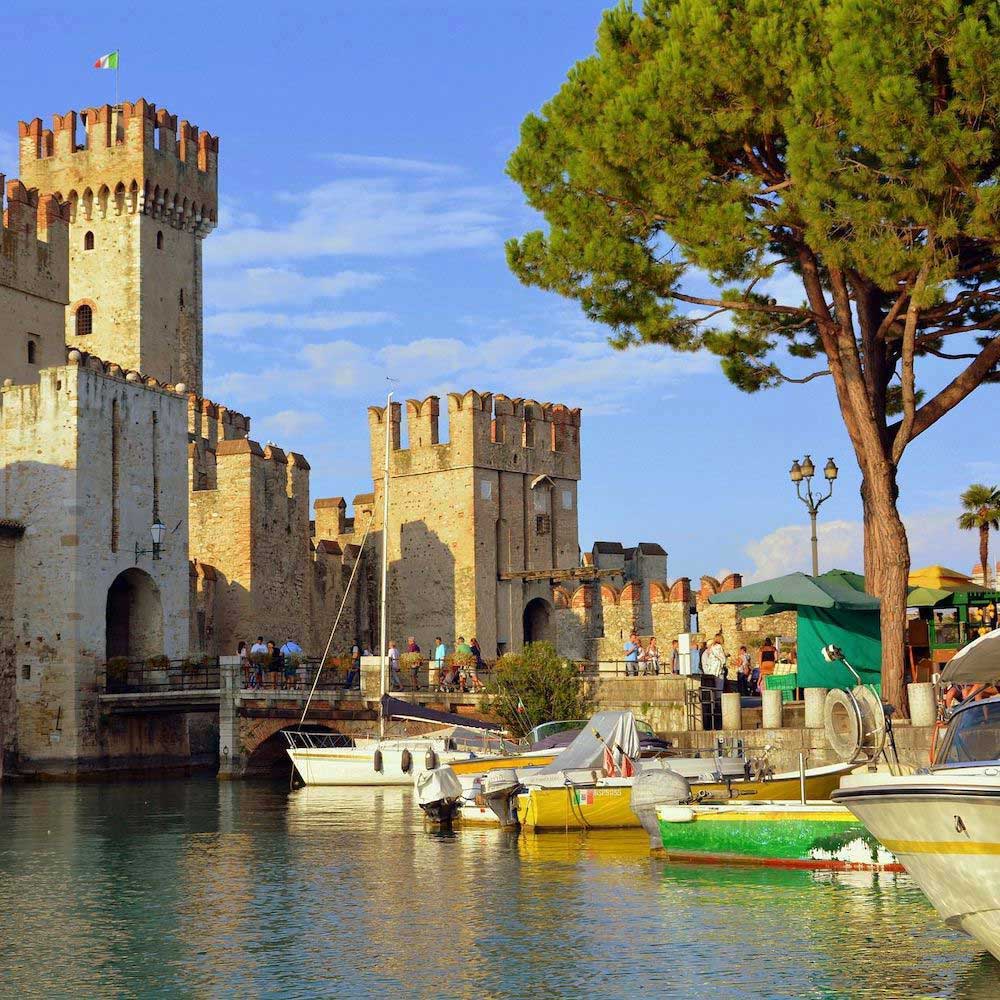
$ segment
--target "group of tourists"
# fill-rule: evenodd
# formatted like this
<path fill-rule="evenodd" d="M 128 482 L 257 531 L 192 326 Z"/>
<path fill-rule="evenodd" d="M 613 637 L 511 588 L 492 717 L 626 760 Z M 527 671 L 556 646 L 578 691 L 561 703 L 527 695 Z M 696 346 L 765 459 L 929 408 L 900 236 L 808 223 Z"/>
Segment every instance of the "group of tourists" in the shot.
<path fill-rule="evenodd" d="M 692 644 L 690 651 L 690 674 L 714 679 L 714 685 L 721 693 L 728 679 L 735 680 L 737 691 L 743 695 L 763 693 L 767 677 L 775 673 L 779 660 L 779 652 L 772 637 L 766 637 L 761 645 L 756 664 L 746 645 L 742 645 L 734 656 L 726 651 L 722 633 L 716 633 L 711 642 L 703 641 Z M 625 676 L 659 675 L 661 671 L 661 660 L 655 637 L 651 637 L 644 647 L 637 633 L 633 631 L 624 647 Z M 679 642 L 676 638 L 671 644 L 668 662 L 663 669 L 664 673 L 681 674 Z"/>
<path fill-rule="evenodd" d="M 263 636 L 258 636 L 255 642 L 248 647 L 247 641 L 240 640 L 237 653 L 240 658 L 245 687 L 252 689 L 261 688 L 266 686 L 277 689 L 298 689 L 302 684 L 298 669 L 303 653 L 301 646 L 293 639 L 289 638 L 279 647 L 274 640 L 265 641 Z"/>
<path fill-rule="evenodd" d="M 479 692 L 485 687 L 478 676 L 484 665 L 480 644 L 474 636 L 468 643 L 462 635 L 458 637 L 453 651 L 457 655 L 449 660 L 448 645 L 440 635 L 434 639 L 434 647 L 428 660 L 430 689 L 445 692 Z M 386 655 L 388 663 L 390 687 L 396 690 L 403 690 L 405 686 L 400 671 L 400 651 L 396 641 L 389 641 Z M 362 656 L 372 655 L 356 643 L 352 646 L 350 667 L 346 680 L 346 687 L 351 688 L 360 686 Z M 416 691 L 420 689 L 419 674 L 423 660 L 410 657 L 409 669 L 411 690 Z M 409 636 L 404 653 L 409 654 L 421 654 L 421 649 L 414 636 Z"/>

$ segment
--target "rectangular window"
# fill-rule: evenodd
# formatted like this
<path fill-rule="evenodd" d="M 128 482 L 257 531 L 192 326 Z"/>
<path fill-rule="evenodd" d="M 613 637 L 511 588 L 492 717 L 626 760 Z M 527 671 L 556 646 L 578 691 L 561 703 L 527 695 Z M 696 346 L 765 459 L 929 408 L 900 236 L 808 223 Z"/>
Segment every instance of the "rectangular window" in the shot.
<path fill-rule="evenodd" d="M 562 490 L 562 507 L 566 510 L 571 510 L 573 506 L 573 498 L 572 491 L 568 490 Z"/>
<path fill-rule="evenodd" d="M 480 484 L 481 496 L 482 500 L 490 500 L 492 496 L 492 483 L 487 480 L 482 480 Z"/>
<path fill-rule="evenodd" d="M 541 514 L 536 516 L 536 533 L 540 536 L 549 534 L 551 525 L 549 514 Z"/>
<path fill-rule="evenodd" d="M 30 664 L 22 664 L 22 680 L 31 680 L 31 668 Z"/>

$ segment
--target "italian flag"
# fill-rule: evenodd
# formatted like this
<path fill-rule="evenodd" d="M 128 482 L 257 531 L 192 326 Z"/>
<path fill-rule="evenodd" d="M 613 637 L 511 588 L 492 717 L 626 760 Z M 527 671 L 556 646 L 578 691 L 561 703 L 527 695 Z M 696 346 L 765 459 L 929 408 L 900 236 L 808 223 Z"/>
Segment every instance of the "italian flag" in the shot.
<path fill-rule="evenodd" d="M 119 69 L 119 52 L 116 50 L 97 59 L 94 64 L 94 68 L 99 69 Z"/>

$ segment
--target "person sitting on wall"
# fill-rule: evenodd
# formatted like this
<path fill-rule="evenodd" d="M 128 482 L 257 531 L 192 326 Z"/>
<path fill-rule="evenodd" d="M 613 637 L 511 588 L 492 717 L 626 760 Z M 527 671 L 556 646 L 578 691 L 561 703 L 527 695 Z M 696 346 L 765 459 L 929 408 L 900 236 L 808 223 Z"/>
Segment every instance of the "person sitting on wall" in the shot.
<path fill-rule="evenodd" d="M 638 661 L 641 648 L 638 639 L 637 633 L 633 631 L 630 635 L 629 642 L 624 645 L 625 670 L 626 676 L 638 676 Z"/>
<path fill-rule="evenodd" d="M 283 660 L 284 687 L 297 689 L 299 685 L 298 670 L 298 662 L 303 654 L 302 648 L 292 639 L 287 639 L 280 649 Z"/>

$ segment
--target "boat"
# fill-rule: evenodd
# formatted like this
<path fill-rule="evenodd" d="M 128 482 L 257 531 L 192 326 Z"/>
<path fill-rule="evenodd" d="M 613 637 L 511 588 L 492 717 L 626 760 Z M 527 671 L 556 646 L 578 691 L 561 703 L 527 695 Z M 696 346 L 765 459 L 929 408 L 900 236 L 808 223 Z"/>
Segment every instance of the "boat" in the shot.
<path fill-rule="evenodd" d="M 635 752 L 639 743 L 631 713 L 599 713 L 571 746 L 553 763 L 524 778 L 525 790 L 518 798 L 518 819 L 525 829 L 546 830 L 635 828 L 642 825 L 630 802 L 637 763 L 630 753 L 623 753 L 618 764 L 611 760 L 605 744 L 607 737 L 595 737 L 592 733 L 612 733 L 615 741 L 609 744 L 623 749 L 626 743 Z M 825 799 L 858 764 L 849 761 L 805 769 L 803 777 L 799 770 L 756 777 L 742 757 L 727 757 L 717 753 L 706 757 L 659 757 L 637 762 L 643 775 L 661 769 L 688 781 L 695 800 L 799 800 L 803 795 L 812 801 Z"/>
<path fill-rule="evenodd" d="M 427 819 L 435 825 L 450 826 L 457 814 L 463 791 L 461 784 L 449 765 L 441 765 L 435 768 L 419 772 L 414 779 L 414 788 L 418 804 Z"/>
<path fill-rule="evenodd" d="M 863 773 L 847 778 L 832 798 L 848 808 L 887 849 L 894 853 L 948 925 L 972 936 L 1000 960 L 1000 696 L 968 701 L 956 708 L 938 745 L 932 765 L 912 775 Z M 992 685 L 1000 674 L 1000 629 L 982 636 L 955 655 L 942 672 L 941 683 Z"/>
<path fill-rule="evenodd" d="M 874 838 L 848 809 L 828 801 L 762 801 L 746 802 L 738 800 L 729 803 L 660 805 L 656 808 L 660 837 L 660 849 L 670 860 L 725 864 L 753 864 L 784 868 L 842 871 L 903 871 L 902 864 Z"/>

